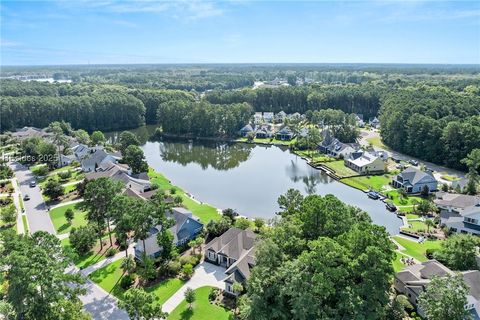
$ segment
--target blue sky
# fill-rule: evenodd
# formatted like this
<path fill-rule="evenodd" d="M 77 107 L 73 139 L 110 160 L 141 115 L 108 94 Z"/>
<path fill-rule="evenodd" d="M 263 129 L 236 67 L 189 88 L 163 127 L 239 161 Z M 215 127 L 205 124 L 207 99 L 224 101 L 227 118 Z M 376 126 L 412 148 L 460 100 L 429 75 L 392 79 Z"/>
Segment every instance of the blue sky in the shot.
<path fill-rule="evenodd" d="M 214 2 L 206 1 L 113 1 L 106 0 L 4 1 L 0 5 L 1 65 L 88 64 L 129 63 L 310 63 L 480 63 L 480 1 L 453 2 L 439 1 L 307 1 L 246 1 L 242 0 Z"/>

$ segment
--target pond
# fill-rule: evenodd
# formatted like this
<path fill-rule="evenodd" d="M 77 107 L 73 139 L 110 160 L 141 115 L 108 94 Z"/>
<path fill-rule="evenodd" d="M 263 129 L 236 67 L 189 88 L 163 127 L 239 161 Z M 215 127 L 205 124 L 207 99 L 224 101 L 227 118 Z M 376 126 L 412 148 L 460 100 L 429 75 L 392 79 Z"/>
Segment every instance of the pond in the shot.
<path fill-rule="evenodd" d="M 266 146 L 238 143 L 175 140 L 153 141 L 145 141 L 148 135 L 145 131 L 140 134 L 146 159 L 150 166 L 170 179 L 175 184 L 191 194 L 200 201 L 206 202 L 221 209 L 234 207 L 240 214 L 250 217 L 272 218 L 279 209 L 277 199 L 289 189 L 294 188 L 305 194 L 333 194 L 346 203 L 356 206 L 369 213 L 374 223 L 384 226 L 390 234 L 397 234 L 402 223 L 396 215 L 386 210 L 383 202 L 369 199 L 365 193 L 347 186 L 332 179 L 322 172 L 311 167 L 304 160 L 292 153 L 288 149 L 275 146 Z"/>

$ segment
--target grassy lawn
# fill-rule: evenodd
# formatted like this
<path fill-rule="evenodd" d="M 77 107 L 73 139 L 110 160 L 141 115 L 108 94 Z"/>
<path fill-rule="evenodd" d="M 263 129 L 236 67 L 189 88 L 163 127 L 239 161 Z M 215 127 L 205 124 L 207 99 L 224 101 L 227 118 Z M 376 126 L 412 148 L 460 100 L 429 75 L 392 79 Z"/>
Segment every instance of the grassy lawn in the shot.
<path fill-rule="evenodd" d="M 95 271 L 89 275 L 90 279 L 96 283 L 105 290 L 121 300 L 125 291 L 124 289 L 120 287 L 120 281 L 124 274 L 121 268 L 121 264 L 124 259 L 121 259 Z M 186 281 L 176 278 L 171 278 L 158 283 L 150 287 L 145 288 L 145 291 L 152 293 L 158 298 L 157 303 L 162 304 L 166 302 L 172 295 L 181 288 Z"/>
<path fill-rule="evenodd" d="M 366 139 L 368 143 L 372 144 L 372 145 L 382 149 L 389 150 L 389 149 L 386 145 L 385 146 L 381 140 L 381 137 L 371 137 L 373 138 L 368 138 Z"/>
<path fill-rule="evenodd" d="M 81 256 L 77 257 L 73 262 L 78 268 L 83 269 L 100 261 L 101 261 L 106 258 L 104 254 L 98 254 L 95 252 L 91 251 L 91 252 L 83 256 Z M 61 243 L 64 248 L 70 248 L 70 243 L 69 238 L 64 238 L 66 239 L 61 240 Z"/>
<path fill-rule="evenodd" d="M 121 299 L 125 291 L 119 284 L 120 281 L 123 276 L 123 271 L 121 268 L 122 261 L 125 259 L 120 259 L 100 269 L 96 270 L 88 276 L 90 279 L 97 284 L 106 291 Z"/>
<path fill-rule="evenodd" d="M 407 195 L 407 197 L 402 199 L 399 194 L 397 190 L 392 190 L 385 193 L 390 200 L 391 203 L 392 201 L 397 206 L 413 206 L 414 204 L 414 200 L 418 201 L 419 203 L 422 199 L 422 198 L 418 196 L 411 196 Z"/>
<path fill-rule="evenodd" d="M 351 169 L 345 166 L 344 161 L 345 160 L 336 160 L 338 161 L 333 161 L 324 163 L 325 166 L 335 171 L 335 172 L 338 176 L 345 177 L 353 176 L 358 175 L 358 173 Z"/>
<path fill-rule="evenodd" d="M 77 181 L 84 179 L 85 175 L 81 172 L 74 170 L 69 169 L 71 170 L 71 176 L 63 181 L 55 172 L 55 174 L 49 173 L 49 175 L 45 178 L 39 179 L 39 185 L 43 188 L 49 180 L 51 180 L 59 182 L 62 184 L 64 184 Z M 68 171 L 66 170 L 61 170 L 64 171 Z M 60 168 L 63 169 L 65 168 Z M 59 170 L 61 169 L 56 169 Z"/>
<path fill-rule="evenodd" d="M 167 190 L 174 188 L 176 189 L 176 194 L 181 196 L 183 200 L 183 203 L 187 209 L 191 211 L 194 215 L 198 217 L 203 223 L 207 223 L 211 220 L 219 220 L 221 217 L 216 208 L 207 204 L 202 204 L 198 203 L 185 194 L 185 192 L 181 188 L 172 185 L 166 177 L 150 168 L 148 174 L 152 183 L 158 185 L 160 189 Z"/>
<path fill-rule="evenodd" d="M 418 243 L 414 241 L 397 236 L 392 237 L 402 246 L 406 249 L 402 251 L 402 252 L 422 262 L 429 260 L 425 255 L 426 249 L 439 249 L 441 244 L 441 240 L 428 240 L 423 243 Z"/>
<path fill-rule="evenodd" d="M 76 190 L 77 185 L 75 184 L 70 184 L 72 185 L 64 186 L 65 192 L 66 194 L 72 192 Z"/>
<path fill-rule="evenodd" d="M 406 218 L 409 219 L 419 219 L 420 217 L 420 215 L 414 214 L 413 214 L 410 213 L 406 215 Z"/>
<path fill-rule="evenodd" d="M 344 182 L 343 183 L 358 189 L 364 190 L 368 190 L 372 189 L 377 191 L 381 191 L 385 186 L 388 186 L 388 184 L 391 180 L 391 176 L 387 174 L 383 175 L 365 176 L 354 177 L 341 179 L 340 182 Z"/>
<path fill-rule="evenodd" d="M 25 233 L 26 234 L 30 233 L 29 232 L 28 224 L 26 215 L 22 215 L 22 221 Z"/>
<path fill-rule="evenodd" d="M 309 150 L 297 150 L 293 151 L 296 155 L 309 159 L 313 162 L 317 163 L 318 162 L 326 162 L 335 161 L 335 158 L 330 157 L 325 155 L 325 154 L 318 152 L 318 150 L 313 150 L 315 151 Z"/>
<path fill-rule="evenodd" d="M 272 139 L 268 138 L 255 138 L 253 141 L 253 143 L 264 144 L 271 144 L 282 145 L 286 145 L 286 146 L 294 144 L 296 142 L 296 138 L 293 139 L 288 141 L 278 140 L 276 138 Z M 248 142 L 247 138 L 240 138 L 235 141 L 239 142 Z"/>
<path fill-rule="evenodd" d="M 396 254 L 395 260 L 392 262 L 393 266 L 395 272 L 398 272 L 402 270 L 405 266 L 400 260 L 402 257 L 406 257 L 405 256 L 398 252 L 395 252 Z"/>
<path fill-rule="evenodd" d="M 76 204 L 71 204 L 63 206 L 58 207 L 50 210 L 49 214 L 55 228 L 58 234 L 62 234 L 70 232 L 71 227 L 76 227 L 83 226 L 87 224 L 86 217 L 86 212 L 79 210 L 80 203 L 74 203 Z M 74 218 L 71 224 L 68 223 L 64 215 L 67 209 L 72 209 L 75 214 Z"/>
<path fill-rule="evenodd" d="M 408 224 L 411 226 L 407 228 L 400 228 L 405 231 L 421 232 L 425 232 L 427 231 L 427 227 L 425 223 L 422 221 L 408 221 Z"/>
<path fill-rule="evenodd" d="M 445 174 L 446 175 L 442 175 L 441 178 L 441 179 L 449 181 L 456 181 L 461 179 L 459 177 Z"/>
<path fill-rule="evenodd" d="M 173 279 L 168 279 L 161 282 L 150 287 L 145 288 L 146 292 L 154 293 L 158 299 L 158 303 L 163 305 L 170 297 L 182 287 L 185 281 L 177 278 L 171 278 Z"/>
<path fill-rule="evenodd" d="M 184 319 L 195 320 L 216 319 L 214 320 L 232 319 L 232 314 L 224 308 L 214 305 L 210 304 L 208 297 L 211 287 L 202 287 L 195 290 L 196 296 L 196 301 L 193 303 L 191 311 L 188 307 L 188 305 L 184 299 L 168 316 L 168 320 L 173 320 Z"/>

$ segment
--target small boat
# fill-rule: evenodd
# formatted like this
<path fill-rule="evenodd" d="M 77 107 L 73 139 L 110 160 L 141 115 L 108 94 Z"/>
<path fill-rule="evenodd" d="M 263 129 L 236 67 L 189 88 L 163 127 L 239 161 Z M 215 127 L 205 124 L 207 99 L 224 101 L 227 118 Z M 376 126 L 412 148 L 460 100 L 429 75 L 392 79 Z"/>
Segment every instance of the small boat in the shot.
<path fill-rule="evenodd" d="M 380 197 L 378 193 L 374 191 L 369 191 L 367 194 L 369 198 L 376 200 L 378 200 Z"/>
<path fill-rule="evenodd" d="M 393 212 L 397 210 L 397 208 L 393 203 L 387 202 L 386 205 L 387 210 L 388 210 Z"/>

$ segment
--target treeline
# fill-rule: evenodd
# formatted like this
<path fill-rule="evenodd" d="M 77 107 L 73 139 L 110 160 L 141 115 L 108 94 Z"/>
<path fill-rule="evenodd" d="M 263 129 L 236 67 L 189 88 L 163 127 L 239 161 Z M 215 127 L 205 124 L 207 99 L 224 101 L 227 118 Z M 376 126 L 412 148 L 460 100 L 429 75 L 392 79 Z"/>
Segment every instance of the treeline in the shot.
<path fill-rule="evenodd" d="M 383 142 L 395 150 L 429 161 L 446 165 L 453 168 L 465 169 L 460 161 L 472 150 L 480 147 L 480 97 L 474 93 L 462 92 L 456 92 L 443 87 L 434 87 L 425 86 L 416 88 L 408 88 L 389 93 L 383 100 L 380 112 L 381 130 L 381 135 Z"/>
<path fill-rule="evenodd" d="M 0 110 L 1 116 L 0 131 L 11 130 L 25 126 L 33 126 L 42 128 L 48 126 L 51 122 L 58 121 L 62 121 L 69 122 L 73 128 L 81 128 L 89 131 L 98 130 L 107 131 L 128 128 L 134 128 L 145 124 L 145 108 L 142 102 L 133 96 L 122 92 L 105 92 L 88 95 L 76 96 L 40 96 L 2 97 Z"/>
<path fill-rule="evenodd" d="M 205 97 L 209 102 L 217 104 L 241 103 L 246 102 L 252 105 L 255 111 L 268 111 L 279 112 L 283 110 L 287 113 L 304 113 L 309 110 L 332 109 L 339 109 L 347 113 L 356 113 L 363 114 L 366 118 L 376 116 L 380 107 L 380 97 L 386 89 L 382 86 L 362 85 L 313 85 L 311 86 L 288 87 L 249 89 L 226 91 L 215 91 L 208 93 Z"/>
<path fill-rule="evenodd" d="M 252 113 L 252 109 L 250 105 L 246 103 L 240 103 L 227 105 L 221 104 L 212 104 L 206 101 L 200 101 L 176 100 L 160 104 L 158 109 L 157 116 L 158 122 L 161 126 L 164 132 L 177 135 L 182 135 L 200 137 L 212 137 L 235 136 L 240 128 L 248 121 Z"/>

